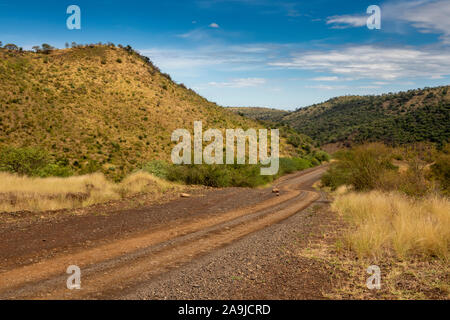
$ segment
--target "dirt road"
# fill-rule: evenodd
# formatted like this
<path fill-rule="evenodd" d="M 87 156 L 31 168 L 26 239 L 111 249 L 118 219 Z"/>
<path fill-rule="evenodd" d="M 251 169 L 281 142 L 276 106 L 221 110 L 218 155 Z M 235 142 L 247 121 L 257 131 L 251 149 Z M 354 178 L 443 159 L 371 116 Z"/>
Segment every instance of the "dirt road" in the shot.
<path fill-rule="evenodd" d="M 57 220 L 7 225 L 0 228 L 0 299 L 92 299 L 115 298 L 148 298 L 134 295 L 139 290 L 151 287 L 156 280 L 160 281 L 162 275 L 179 271 L 203 257 L 217 254 L 221 249 L 236 243 L 250 235 L 260 232 L 297 214 L 322 198 L 320 193 L 311 188 L 327 168 L 319 167 L 284 177 L 277 181 L 276 186 L 281 191 L 279 197 L 270 190 L 230 189 L 204 192 L 188 199 L 181 199 L 168 203 L 126 212 L 117 212 L 111 215 L 98 215 L 82 217 L 63 217 Z M 81 290 L 68 290 L 66 286 L 66 270 L 71 264 L 81 267 Z"/>

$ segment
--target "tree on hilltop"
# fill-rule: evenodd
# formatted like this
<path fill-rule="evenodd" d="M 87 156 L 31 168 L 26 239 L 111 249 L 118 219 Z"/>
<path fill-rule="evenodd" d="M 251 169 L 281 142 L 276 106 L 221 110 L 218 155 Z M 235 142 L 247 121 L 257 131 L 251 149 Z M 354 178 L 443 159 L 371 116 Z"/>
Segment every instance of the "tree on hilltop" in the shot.
<path fill-rule="evenodd" d="M 15 51 L 19 51 L 19 47 L 17 45 L 13 44 L 6 44 L 4 47 L 5 49 Z"/>
<path fill-rule="evenodd" d="M 44 43 L 43 45 L 42 43 L 42 52 L 46 54 L 49 54 L 52 50 L 56 49 L 55 48 L 48 44 Z"/>

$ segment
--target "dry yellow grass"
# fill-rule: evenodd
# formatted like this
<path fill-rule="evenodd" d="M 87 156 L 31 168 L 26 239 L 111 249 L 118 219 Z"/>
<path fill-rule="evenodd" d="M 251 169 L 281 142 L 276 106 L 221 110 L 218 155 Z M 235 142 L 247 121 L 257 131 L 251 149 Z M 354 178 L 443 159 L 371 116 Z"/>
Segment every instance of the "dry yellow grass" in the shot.
<path fill-rule="evenodd" d="M 342 215 L 353 227 L 345 233 L 345 241 L 349 248 L 353 250 L 361 257 L 373 256 L 378 257 L 386 255 L 392 255 L 402 259 L 414 256 L 427 257 L 437 257 L 447 262 L 449 256 L 450 234 L 450 199 L 436 196 L 431 196 L 421 199 L 412 199 L 396 193 L 385 193 L 377 191 L 368 193 L 342 193 L 336 196 L 332 209 Z"/>
<path fill-rule="evenodd" d="M 34 178 L 24 177 L 7 173 L 0 173 L 0 212 L 37 211 L 42 211 L 77 208 L 84 207 L 113 200 L 118 200 L 127 197 L 142 193 L 162 193 L 168 190 L 182 188 L 179 185 L 167 182 L 145 172 L 137 172 L 127 177 L 120 183 L 115 184 L 106 179 L 104 175 L 99 173 L 88 175 L 65 178 Z"/>

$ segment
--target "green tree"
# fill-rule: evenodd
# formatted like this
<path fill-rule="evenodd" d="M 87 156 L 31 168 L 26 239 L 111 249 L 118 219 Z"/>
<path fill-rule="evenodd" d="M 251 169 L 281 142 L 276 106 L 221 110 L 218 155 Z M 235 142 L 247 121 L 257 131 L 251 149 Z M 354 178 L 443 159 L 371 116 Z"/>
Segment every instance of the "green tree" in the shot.
<path fill-rule="evenodd" d="M 19 51 L 19 49 L 17 45 L 13 44 L 6 44 L 4 47 L 5 49 L 15 51 Z"/>
<path fill-rule="evenodd" d="M 45 151 L 35 148 L 24 148 L 4 147 L 0 152 L 0 171 L 6 171 L 20 174 L 21 175 L 27 175 L 31 176 L 38 175 L 38 171 L 46 166 L 50 163 L 48 155 Z"/>
<path fill-rule="evenodd" d="M 50 45 L 45 43 L 43 44 L 42 45 L 42 49 L 43 53 L 48 54 L 53 50 L 55 50 L 53 49 L 55 48 Z"/>

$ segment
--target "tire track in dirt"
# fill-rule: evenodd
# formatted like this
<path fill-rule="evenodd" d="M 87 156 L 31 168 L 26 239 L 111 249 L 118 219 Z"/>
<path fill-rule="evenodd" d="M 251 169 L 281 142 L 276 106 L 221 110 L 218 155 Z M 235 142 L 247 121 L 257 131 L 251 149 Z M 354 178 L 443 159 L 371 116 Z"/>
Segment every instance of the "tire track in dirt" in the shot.
<path fill-rule="evenodd" d="M 107 291 L 119 290 L 127 284 L 142 278 L 147 278 L 188 261 L 199 255 L 225 245 L 256 231 L 283 220 L 305 208 L 318 199 L 319 195 L 315 192 L 296 190 L 301 185 L 317 179 L 325 169 L 320 168 L 316 170 L 280 180 L 279 188 L 285 192 L 282 196 L 270 199 L 253 206 L 225 213 L 218 216 L 199 219 L 191 222 L 163 228 L 137 237 L 120 240 L 75 254 L 64 255 L 24 267 L 11 270 L 0 274 L 0 298 L 50 298 L 61 299 L 66 298 L 99 297 Z M 65 268 L 75 263 L 82 268 L 83 291 L 70 291 L 65 288 Z M 150 253 L 148 249 L 171 241 L 176 241 Z M 185 236 L 192 236 L 184 240 Z"/>

